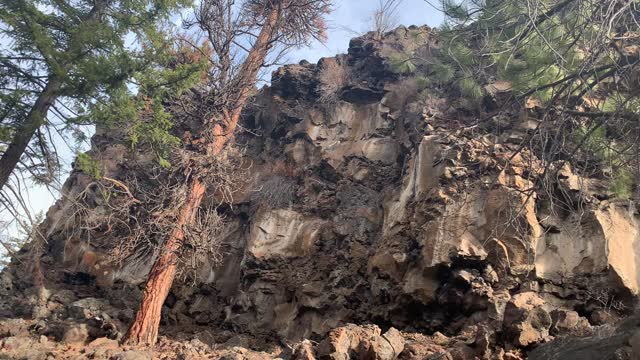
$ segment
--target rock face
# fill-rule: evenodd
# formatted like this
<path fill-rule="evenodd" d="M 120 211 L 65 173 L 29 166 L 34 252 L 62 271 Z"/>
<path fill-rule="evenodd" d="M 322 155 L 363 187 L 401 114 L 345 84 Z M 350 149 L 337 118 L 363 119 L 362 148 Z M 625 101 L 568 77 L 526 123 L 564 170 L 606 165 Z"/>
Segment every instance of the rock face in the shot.
<path fill-rule="evenodd" d="M 286 341 L 319 340 L 318 346 L 308 343 L 294 352 L 298 359 L 420 359 L 435 355 L 458 359 L 489 358 L 516 359 L 518 352 L 503 349 L 528 348 L 559 335 L 590 331 L 593 314 L 607 313 L 613 319 L 630 306 L 640 289 L 640 226 L 634 203 L 608 199 L 607 188 L 596 179 L 581 178 L 567 167 L 562 169 L 554 190 L 564 197 L 562 207 L 545 194 L 530 191 L 543 168 L 533 149 L 521 149 L 519 141 L 530 131 L 521 113 L 503 114 L 512 125 L 498 134 L 492 132 L 493 121 L 481 124 L 446 93 L 421 97 L 415 80 L 393 73 L 385 62 L 391 49 L 411 51 L 419 47 L 436 47 L 427 28 L 401 28 L 380 39 L 368 36 L 352 40 L 348 54 L 337 56 L 350 74 L 351 81 L 330 104 L 317 102 L 323 59 L 317 64 L 288 65 L 274 72 L 271 85 L 259 91 L 253 108 L 246 110 L 244 127 L 252 130 L 237 137 L 252 165 L 248 180 L 225 214 L 230 223 L 223 240 L 225 250 L 221 264 L 200 269 L 197 286 L 176 284 L 164 307 L 163 324 L 175 326 L 223 326 L 255 336 L 275 336 Z M 117 266 L 108 262 L 100 245 L 114 240 L 107 235 L 89 242 L 63 231 L 72 205 L 63 198 L 49 212 L 44 226 L 48 242 L 41 261 L 47 269 L 47 285 L 55 293 L 47 300 L 49 314 L 87 320 L 98 315 L 120 328 L 130 321 L 153 256 Z M 99 129 L 93 140 L 95 154 L 101 154 L 104 175 L 117 179 L 132 164 L 149 164 L 154 160 L 131 152 L 114 133 Z M 18 275 L 22 268 L 18 264 L 2 273 L 2 283 L 16 301 L 2 303 L 1 312 L 25 316 L 35 302 L 29 282 Z M 92 180 L 76 169 L 64 187 L 69 198 L 86 189 Z"/>

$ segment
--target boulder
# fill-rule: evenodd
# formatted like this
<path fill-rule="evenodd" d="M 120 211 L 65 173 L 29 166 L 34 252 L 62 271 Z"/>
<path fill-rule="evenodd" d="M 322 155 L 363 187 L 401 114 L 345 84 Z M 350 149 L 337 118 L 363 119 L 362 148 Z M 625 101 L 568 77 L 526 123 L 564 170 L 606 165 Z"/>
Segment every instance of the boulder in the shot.
<path fill-rule="evenodd" d="M 334 329 L 328 334 L 327 338 L 320 343 L 317 348 L 318 359 L 339 360 L 345 360 L 363 358 L 368 355 L 368 352 L 375 338 L 381 334 L 380 328 L 374 325 L 368 325 L 360 326 L 352 324 Z"/>
<path fill-rule="evenodd" d="M 105 337 L 101 337 L 103 338 L 97 338 L 92 341 L 88 344 L 89 347 L 94 348 L 100 347 L 101 348 L 109 348 L 113 349 L 118 348 L 119 344 L 117 340 L 110 339 Z"/>
<path fill-rule="evenodd" d="M 295 348 L 291 358 L 293 360 L 316 360 L 315 353 L 313 348 L 313 344 L 308 340 L 304 340 L 299 344 Z"/>
<path fill-rule="evenodd" d="M 356 359 L 379 360 L 393 360 L 399 357 L 404 349 L 405 342 L 401 333 L 396 328 L 391 328 L 382 335 L 380 328 L 374 325 L 368 325 L 360 326 L 349 324 L 349 325 L 335 329 L 329 333 L 328 337 L 319 344 L 317 348 L 317 358 L 322 359 L 341 360 Z"/>
<path fill-rule="evenodd" d="M 0 341 L 0 359 L 41 360 L 47 360 L 52 359 L 48 348 L 44 345 L 38 343 L 34 338 L 20 336 L 18 337 L 8 337 Z"/>
<path fill-rule="evenodd" d="M 63 342 L 68 344 L 73 343 L 85 343 L 89 338 L 89 330 L 86 324 L 70 324 L 64 332 L 62 340 Z"/>
<path fill-rule="evenodd" d="M 552 322 L 550 315 L 543 307 L 544 301 L 536 292 L 524 292 L 513 296 L 506 306 L 504 314 L 503 327 L 509 341 L 518 346 L 528 346 L 546 340 L 549 336 L 549 332 Z"/>
<path fill-rule="evenodd" d="M 414 360 L 431 359 L 434 355 L 437 359 L 439 355 L 443 357 L 446 352 L 445 348 L 451 340 L 437 331 L 434 335 L 430 336 L 419 334 L 407 334 L 407 336 L 403 352 L 400 354 L 399 359 L 408 360 Z"/>
<path fill-rule="evenodd" d="M 29 337 L 10 336 L 3 339 L 1 343 L 1 349 L 4 351 L 14 352 L 18 352 L 26 350 L 34 346 L 34 340 Z"/>
<path fill-rule="evenodd" d="M 590 328 L 590 324 L 586 318 L 580 316 L 576 311 L 566 310 L 553 310 L 550 314 L 552 320 L 552 324 L 550 330 L 550 334 L 553 335 L 580 334 L 586 332 Z"/>
<path fill-rule="evenodd" d="M 152 360 L 153 356 L 152 352 L 148 351 L 136 350 L 128 350 L 115 354 L 112 358 L 112 360 Z"/>
<path fill-rule="evenodd" d="M 23 319 L 17 318 L 19 319 L 10 319 L 0 320 L 0 338 L 5 337 L 17 336 L 22 335 L 26 335 L 28 332 L 28 323 Z"/>
<path fill-rule="evenodd" d="M 487 311 L 489 319 L 497 321 L 498 323 L 502 323 L 504 316 L 505 309 L 507 304 L 511 298 L 511 296 L 507 290 L 501 290 L 497 291 L 494 291 L 489 302 Z"/>
<path fill-rule="evenodd" d="M 476 351 L 470 346 L 462 342 L 458 342 L 447 352 L 452 360 L 473 360 L 477 359 L 476 355 Z"/>
<path fill-rule="evenodd" d="M 404 349 L 405 341 L 401 333 L 396 329 L 392 327 L 386 332 L 380 336 L 375 336 L 367 353 L 366 358 L 372 360 L 394 360 L 401 354 Z"/>
<path fill-rule="evenodd" d="M 71 303 L 68 309 L 69 315 L 77 319 L 89 319 L 95 316 L 99 316 L 106 308 L 107 310 L 109 306 L 106 300 L 89 297 L 87 298 L 81 299 Z"/>
<path fill-rule="evenodd" d="M 226 360 L 271 360 L 282 359 L 269 353 L 255 351 L 240 347 L 233 347 L 233 348 L 224 350 L 216 353 L 213 359 Z M 205 357 L 197 357 L 195 359 L 199 360 Z M 187 357 L 188 360 L 192 358 Z"/>
<path fill-rule="evenodd" d="M 618 318 L 610 311 L 603 309 L 596 309 L 590 314 L 589 321 L 592 325 L 598 326 L 602 325 L 613 324 Z"/>
<path fill-rule="evenodd" d="M 89 343 L 87 346 L 88 352 L 87 350 L 86 356 L 95 359 L 112 359 L 114 354 L 120 353 L 122 349 L 119 346 L 118 341 L 106 338 L 97 338 Z"/>
<path fill-rule="evenodd" d="M 69 305 L 73 303 L 77 298 L 77 297 L 74 291 L 66 289 L 63 289 L 56 292 L 51 296 L 50 301 L 54 301 L 65 305 Z"/>

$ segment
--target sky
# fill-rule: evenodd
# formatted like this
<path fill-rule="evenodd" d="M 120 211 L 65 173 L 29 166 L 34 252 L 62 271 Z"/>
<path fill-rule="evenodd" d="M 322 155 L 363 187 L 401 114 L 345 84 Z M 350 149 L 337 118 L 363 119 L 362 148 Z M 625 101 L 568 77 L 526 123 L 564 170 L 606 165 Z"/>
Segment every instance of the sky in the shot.
<path fill-rule="evenodd" d="M 290 62 L 298 62 L 303 59 L 314 63 L 322 57 L 331 57 L 341 53 L 346 53 L 350 39 L 360 34 L 371 30 L 371 20 L 372 14 L 378 6 L 379 0 L 336 0 L 332 12 L 329 16 L 327 22 L 329 26 L 328 40 L 325 44 L 315 43 L 309 48 L 298 49 L 289 55 Z M 396 18 L 399 25 L 428 25 L 432 27 L 438 27 L 443 21 L 443 15 L 434 9 L 423 0 L 403 0 L 398 9 Z"/>
<path fill-rule="evenodd" d="M 285 60 L 289 63 L 296 63 L 304 59 L 315 64 L 321 57 L 331 57 L 341 53 L 346 53 L 350 39 L 371 29 L 372 15 L 378 6 L 379 0 L 335 0 L 333 10 L 327 20 L 328 25 L 327 40 L 324 44 L 315 41 L 309 48 L 296 49 L 288 54 Z M 440 25 L 443 19 L 443 15 L 429 5 L 423 0 L 403 0 L 398 9 L 396 19 L 398 24 L 407 26 L 414 25 L 427 25 L 434 27 Z M 56 194 L 41 186 L 30 186 L 27 190 L 25 197 L 33 213 L 44 212 L 56 201 Z M 62 182 L 67 176 L 70 165 L 76 155 L 64 145 L 60 143 L 62 149 L 66 171 L 61 175 Z M 8 229 L 8 233 L 17 234 L 16 229 Z M 0 228 L 0 235 L 7 230 Z M 8 219 L 2 219 L 0 214 L 0 221 Z"/>

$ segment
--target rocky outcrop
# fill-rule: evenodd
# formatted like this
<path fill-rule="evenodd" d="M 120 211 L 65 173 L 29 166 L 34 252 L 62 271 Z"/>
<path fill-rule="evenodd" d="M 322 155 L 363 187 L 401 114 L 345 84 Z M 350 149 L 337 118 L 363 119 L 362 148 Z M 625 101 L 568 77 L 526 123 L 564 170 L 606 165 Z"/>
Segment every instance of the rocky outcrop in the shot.
<path fill-rule="evenodd" d="M 559 170 L 556 184 L 540 193 L 535 185 L 544 168 L 534 150 L 520 145 L 531 129 L 528 114 L 503 112 L 482 123 L 442 88 L 422 95 L 414 80 L 392 72 L 386 62 L 391 51 L 413 51 L 420 47 L 437 47 L 427 28 L 401 28 L 380 39 L 368 35 L 352 41 L 348 54 L 338 56 L 350 74 L 351 83 L 340 91 L 335 102 L 319 103 L 319 79 L 324 63 L 288 65 L 274 72 L 271 85 L 260 90 L 244 119 L 246 131 L 237 138 L 252 166 L 243 188 L 224 209 L 228 225 L 223 237 L 223 261 L 199 269 L 197 284 L 176 284 L 164 307 L 163 326 L 176 328 L 209 327 L 301 344 L 289 356 L 298 359 L 374 359 L 475 358 L 516 359 L 537 344 L 568 335 L 589 335 L 595 325 L 611 322 L 631 308 L 640 288 L 640 251 L 638 215 L 632 201 L 614 200 L 601 180 L 581 177 L 566 166 Z M 48 244 L 42 260 L 51 294 L 47 301 L 45 319 L 70 317 L 83 324 L 96 317 L 103 319 L 82 334 L 84 342 L 103 337 L 116 339 L 130 319 L 154 255 L 125 264 L 110 264 L 102 246 L 113 240 L 107 232 L 90 242 L 64 231 L 71 207 L 68 199 L 81 192 L 94 197 L 88 176 L 76 169 L 65 185 L 66 196 L 49 211 L 45 225 Z M 99 129 L 93 140 L 93 154 L 101 154 L 104 175 L 118 179 L 133 167 L 146 168 L 154 159 L 127 149 L 115 133 Z M 2 273 L 2 290 L 13 296 L 0 306 L 1 313 L 27 317 L 36 301 L 30 282 L 19 275 L 23 268 L 18 264 Z M 247 349 L 228 350 L 231 358 L 248 358 Z M 509 125 L 495 133 L 496 121 Z"/>

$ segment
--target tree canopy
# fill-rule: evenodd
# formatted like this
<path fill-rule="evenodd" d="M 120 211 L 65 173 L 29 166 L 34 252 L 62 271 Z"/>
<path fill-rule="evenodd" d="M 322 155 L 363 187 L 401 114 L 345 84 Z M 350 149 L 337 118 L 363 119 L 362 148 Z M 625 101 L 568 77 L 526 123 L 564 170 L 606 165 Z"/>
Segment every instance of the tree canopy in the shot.
<path fill-rule="evenodd" d="M 568 162 L 585 173 L 611 179 L 611 187 L 618 197 L 629 198 L 639 178 L 637 162 L 640 112 L 639 84 L 640 64 L 640 2 L 620 0 L 505 0 L 442 0 L 437 4 L 431 4 L 445 14 L 445 22 L 437 31 L 438 46 L 434 54 L 398 54 L 391 59 L 392 69 L 401 74 L 416 74 L 426 81 L 455 92 L 468 104 L 469 109 L 478 112 L 477 119 L 486 119 L 508 109 L 520 108 L 539 123 L 521 145 L 536 149 L 546 165 L 542 182 L 547 181 L 562 164 Z M 496 83 L 508 88 L 511 97 L 498 106 L 488 104 L 489 93 L 487 86 Z"/>
<path fill-rule="evenodd" d="M 87 126 L 115 115 L 123 115 L 129 108 L 123 107 L 116 114 L 97 111 L 108 108 L 111 103 L 131 98 L 129 88 L 141 85 L 129 82 L 134 75 L 158 82 L 167 77 L 155 77 L 158 63 L 163 61 L 167 49 L 166 24 L 170 16 L 187 4 L 186 0 L 0 0 L 0 7 L 0 187 L 5 205 L 11 196 L 5 193 L 11 175 L 29 176 L 36 182 L 48 184 L 57 178 L 61 163 L 55 138 L 67 140 L 70 136 L 80 141 L 86 140 Z"/>

